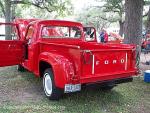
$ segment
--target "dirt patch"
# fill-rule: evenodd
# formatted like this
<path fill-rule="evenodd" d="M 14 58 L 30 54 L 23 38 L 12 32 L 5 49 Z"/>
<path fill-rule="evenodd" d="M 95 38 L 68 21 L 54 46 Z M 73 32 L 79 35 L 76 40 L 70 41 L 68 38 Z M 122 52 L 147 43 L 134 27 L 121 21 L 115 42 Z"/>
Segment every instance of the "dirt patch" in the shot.
<path fill-rule="evenodd" d="M 6 103 L 9 102 L 22 103 L 26 103 L 30 101 L 34 101 L 35 102 L 45 97 L 43 93 L 42 85 L 41 80 L 35 77 L 34 76 L 34 75 L 28 72 L 17 72 L 16 67 L 16 66 L 12 67 L 8 67 L 0 68 L 0 75 L 0 104 Z"/>

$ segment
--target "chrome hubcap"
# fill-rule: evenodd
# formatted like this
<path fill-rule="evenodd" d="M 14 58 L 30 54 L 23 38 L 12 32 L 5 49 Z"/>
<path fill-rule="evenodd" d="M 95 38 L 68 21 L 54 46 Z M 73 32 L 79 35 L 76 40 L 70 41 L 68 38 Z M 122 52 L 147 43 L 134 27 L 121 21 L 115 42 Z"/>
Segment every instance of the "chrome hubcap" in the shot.
<path fill-rule="evenodd" d="M 48 73 L 45 73 L 44 77 L 45 75 L 45 80 L 44 84 L 46 93 L 48 96 L 51 95 L 52 91 L 52 81 L 49 74 Z"/>

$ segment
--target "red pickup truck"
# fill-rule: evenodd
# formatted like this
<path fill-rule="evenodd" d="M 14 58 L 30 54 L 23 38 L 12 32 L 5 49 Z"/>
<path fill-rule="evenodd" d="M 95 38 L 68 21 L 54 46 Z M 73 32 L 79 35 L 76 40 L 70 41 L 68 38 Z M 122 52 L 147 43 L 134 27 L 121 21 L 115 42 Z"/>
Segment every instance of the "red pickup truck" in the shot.
<path fill-rule="evenodd" d="M 83 28 L 83 25 L 81 23 L 68 21 L 54 20 L 48 20 L 26 19 L 18 19 L 13 23 L 0 23 L 0 26 L 4 25 L 9 26 L 6 31 L 9 33 L 4 35 L 2 33 L 0 36 L 10 37 L 14 40 L 0 40 L 0 67 L 5 66 L 18 65 L 18 70 L 21 71 L 26 69 L 35 74 L 35 76 L 43 78 L 43 88 L 46 95 L 49 99 L 58 99 L 65 93 L 80 91 L 82 85 L 93 84 L 99 83 L 105 89 L 112 89 L 117 84 L 132 81 L 132 77 L 137 74 L 136 62 L 135 53 L 135 46 L 131 45 L 121 44 L 101 44 L 97 43 L 96 38 L 96 33 L 94 28 Z"/>

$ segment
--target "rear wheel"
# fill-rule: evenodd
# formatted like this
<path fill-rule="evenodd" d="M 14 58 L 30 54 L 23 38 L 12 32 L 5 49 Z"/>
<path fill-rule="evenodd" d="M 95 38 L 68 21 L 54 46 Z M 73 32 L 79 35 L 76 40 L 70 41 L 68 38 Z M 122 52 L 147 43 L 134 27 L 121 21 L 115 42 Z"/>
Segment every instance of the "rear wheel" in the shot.
<path fill-rule="evenodd" d="M 17 66 L 17 70 L 21 72 L 25 71 L 25 68 L 21 65 L 20 64 Z"/>
<path fill-rule="evenodd" d="M 43 86 L 45 94 L 50 100 L 59 100 L 62 94 L 62 93 L 60 89 L 56 87 L 54 80 L 54 77 L 52 69 L 48 68 L 49 69 L 46 69 L 43 75 Z"/>

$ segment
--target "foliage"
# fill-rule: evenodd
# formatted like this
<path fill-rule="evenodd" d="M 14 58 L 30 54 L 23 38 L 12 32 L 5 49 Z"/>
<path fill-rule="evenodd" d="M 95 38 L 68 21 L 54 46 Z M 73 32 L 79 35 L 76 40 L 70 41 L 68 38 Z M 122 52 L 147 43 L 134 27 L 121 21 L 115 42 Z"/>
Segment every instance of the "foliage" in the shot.
<path fill-rule="evenodd" d="M 101 9 L 102 7 L 104 12 L 115 13 L 119 16 L 118 19 L 118 20 L 116 18 L 116 22 L 117 21 L 119 20 L 123 21 L 124 21 L 125 17 L 124 18 L 125 14 L 124 15 L 125 12 L 125 0 L 96 0 L 102 2 L 103 1 L 106 3 L 101 7 L 100 7 Z M 144 5 L 150 5 L 150 0 L 144 0 Z"/>
<path fill-rule="evenodd" d="M 122 20 L 123 15 L 125 11 L 124 10 L 124 1 L 122 0 L 104 0 L 106 1 L 106 5 L 105 3 L 103 7 L 104 7 L 104 12 L 106 12 L 117 13 L 119 17 L 119 20 Z"/>
<path fill-rule="evenodd" d="M 98 5 L 97 8 L 99 8 L 103 9 L 103 12 L 112 14 L 112 13 L 116 16 L 112 16 L 112 18 L 114 18 L 114 20 L 119 21 L 119 20 L 124 21 L 124 20 L 123 16 L 125 11 L 124 10 L 124 0 L 97 0 L 100 2 L 104 1 L 102 2 L 104 2 L 104 5 L 99 7 Z"/>
<path fill-rule="evenodd" d="M 119 34 L 122 36 L 124 32 L 124 28 L 125 14 L 125 0 L 98 0 L 96 1 L 103 2 L 101 1 L 105 2 L 103 6 L 101 7 L 97 6 L 97 8 L 99 8 L 103 9 L 104 12 L 111 14 L 113 13 L 114 15 L 118 15 L 116 16 L 112 16 L 113 19 L 117 21 L 115 22 L 119 22 L 120 28 Z M 143 0 L 144 4 L 145 5 L 149 5 L 150 4 L 150 0 Z M 146 15 L 143 16 L 147 16 L 148 12 Z"/>
<path fill-rule="evenodd" d="M 4 4 L 3 6 L 4 2 L 3 0 L 0 0 L 0 17 L 4 17 L 4 12 L 5 14 L 4 8 Z"/>
<path fill-rule="evenodd" d="M 11 4 L 11 9 L 13 10 L 14 8 L 15 12 L 15 16 L 24 17 L 23 13 L 24 13 L 29 10 L 31 10 L 30 13 L 27 14 L 31 16 L 29 17 L 45 17 L 43 16 L 48 15 L 47 17 L 51 15 L 51 13 L 55 13 L 55 15 L 58 15 L 63 16 L 68 15 L 72 13 L 72 5 L 69 0 L 10 0 Z M 6 12 L 5 9 L 5 4 L 3 0 L 0 0 L 0 16 L 3 17 L 4 17 Z"/>
<path fill-rule="evenodd" d="M 150 0 L 144 0 L 144 5 L 150 5 Z"/>
<path fill-rule="evenodd" d="M 85 8 L 87 9 L 83 9 L 82 12 L 77 15 L 77 21 L 82 22 L 84 22 L 82 23 L 86 26 L 93 26 L 98 30 L 103 29 L 101 28 L 105 28 L 109 26 L 110 22 L 108 22 L 108 19 L 107 21 L 106 16 L 110 16 L 111 15 L 106 15 L 108 14 L 102 12 L 102 10 L 95 8 Z M 113 20 L 112 20 L 110 21 L 115 21 Z"/>
<path fill-rule="evenodd" d="M 122 37 L 124 30 L 124 25 L 125 15 L 124 17 L 125 13 L 125 9 L 124 7 L 125 3 L 124 0 L 96 0 L 99 2 L 104 2 L 104 5 L 100 6 L 96 6 L 96 8 L 101 9 L 102 9 L 103 12 L 109 14 L 107 15 L 111 15 L 111 20 L 114 20 L 113 22 L 117 22 L 119 23 L 120 31 L 119 29 L 119 33 Z M 109 22 L 113 23 L 111 22 L 113 21 L 110 21 L 110 17 L 106 17 L 106 18 Z"/>

